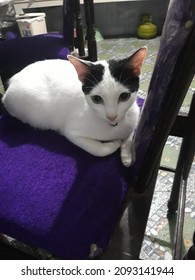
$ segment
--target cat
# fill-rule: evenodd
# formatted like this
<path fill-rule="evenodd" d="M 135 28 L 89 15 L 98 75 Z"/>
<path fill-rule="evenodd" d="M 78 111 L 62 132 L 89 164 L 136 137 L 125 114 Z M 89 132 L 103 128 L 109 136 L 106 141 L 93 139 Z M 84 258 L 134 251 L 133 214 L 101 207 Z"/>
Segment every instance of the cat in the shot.
<path fill-rule="evenodd" d="M 139 77 L 143 61 L 146 56 L 147 49 L 144 46 L 129 57 L 125 59 L 92 62 L 79 59 L 71 55 L 68 56 L 68 61 L 57 59 L 40 61 L 29 65 L 11 78 L 7 89 L 2 99 L 4 105 L 9 114 L 30 125 L 36 128 L 43 129 L 51 129 L 56 131 L 63 135 L 73 143 L 93 155 L 103 157 L 115 152 L 120 146 L 121 150 L 121 159 L 124 166 L 129 167 L 133 161 L 132 144 L 134 131 L 137 125 L 139 117 L 139 111 L 136 101 L 136 95 L 139 85 Z"/>

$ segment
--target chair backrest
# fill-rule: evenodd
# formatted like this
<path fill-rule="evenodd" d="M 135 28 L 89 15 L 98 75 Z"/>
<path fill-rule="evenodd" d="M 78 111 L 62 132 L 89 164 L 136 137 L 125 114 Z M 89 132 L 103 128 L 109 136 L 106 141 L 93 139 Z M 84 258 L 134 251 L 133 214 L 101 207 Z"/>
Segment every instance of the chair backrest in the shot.
<path fill-rule="evenodd" d="M 155 167 L 158 163 L 163 148 L 172 126 L 178 113 L 191 82 L 194 75 L 195 65 L 195 15 L 193 11 L 195 7 L 194 0 L 172 0 L 170 2 L 161 38 L 160 47 L 158 54 L 156 63 L 150 84 L 148 94 L 142 113 L 139 125 L 137 130 L 135 139 L 136 143 L 136 151 L 137 159 L 134 166 L 131 168 L 130 175 L 134 174 L 134 186 L 137 192 L 142 193 L 146 188 L 152 177 Z"/>
<path fill-rule="evenodd" d="M 134 187 L 129 189 L 125 204 L 128 205 L 128 222 L 130 234 L 130 253 L 135 258 L 139 258 L 141 248 L 148 219 L 158 172 L 160 163 L 161 154 L 168 136 L 174 123 L 193 77 L 195 68 L 195 15 L 193 12 L 195 0 L 171 0 L 168 9 L 161 38 L 159 51 L 150 84 L 148 94 L 142 113 L 135 137 L 136 145 L 136 159 L 135 163 L 129 170 L 129 185 Z"/>

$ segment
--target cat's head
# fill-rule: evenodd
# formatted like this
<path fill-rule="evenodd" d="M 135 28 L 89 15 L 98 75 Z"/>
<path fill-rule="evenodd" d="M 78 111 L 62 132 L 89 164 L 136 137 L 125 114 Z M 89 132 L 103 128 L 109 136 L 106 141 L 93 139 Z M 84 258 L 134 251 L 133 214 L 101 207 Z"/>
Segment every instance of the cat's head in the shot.
<path fill-rule="evenodd" d="M 139 85 L 139 77 L 141 70 L 141 66 L 148 50 L 144 47 L 137 51 L 131 56 L 125 59 L 117 60 L 99 61 L 94 63 L 87 61 L 81 60 L 72 56 L 68 56 L 69 61 L 71 62 L 77 71 L 78 77 L 82 84 L 82 89 L 89 105 L 97 114 L 101 118 L 102 118 L 110 124 L 115 125 L 123 119 L 127 111 L 136 99 L 136 95 Z"/>

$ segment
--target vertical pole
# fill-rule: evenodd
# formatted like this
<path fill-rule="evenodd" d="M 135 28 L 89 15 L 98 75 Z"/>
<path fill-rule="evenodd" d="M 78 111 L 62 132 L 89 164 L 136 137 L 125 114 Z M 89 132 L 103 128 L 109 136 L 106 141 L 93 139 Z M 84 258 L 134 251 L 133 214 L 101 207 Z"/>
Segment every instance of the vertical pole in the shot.
<path fill-rule="evenodd" d="M 74 18 L 75 4 L 75 0 L 63 0 L 63 36 L 65 44 L 68 48 L 72 51 L 74 47 Z"/>
<path fill-rule="evenodd" d="M 93 61 L 94 63 L 97 59 L 97 46 L 95 36 L 95 28 L 94 26 L 95 22 L 94 9 L 94 5 L 93 0 L 84 0 L 85 12 L 86 21 L 87 27 L 87 36 L 88 44 L 89 60 Z"/>
<path fill-rule="evenodd" d="M 79 55 L 81 58 L 85 56 L 84 41 L 83 29 L 82 25 L 82 21 L 80 7 L 80 0 L 76 0 L 75 9 L 75 13 L 76 27 L 77 41 L 79 53 Z"/>

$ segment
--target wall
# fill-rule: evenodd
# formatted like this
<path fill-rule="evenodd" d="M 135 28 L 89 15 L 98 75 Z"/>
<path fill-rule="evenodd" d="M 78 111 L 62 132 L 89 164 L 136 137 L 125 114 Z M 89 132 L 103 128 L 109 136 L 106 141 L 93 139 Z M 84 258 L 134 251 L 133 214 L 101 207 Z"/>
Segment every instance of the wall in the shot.
<path fill-rule="evenodd" d="M 99 28 L 104 36 L 109 36 L 132 35 L 136 35 L 137 26 L 140 24 L 142 14 L 148 14 L 146 13 L 152 14 L 153 22 L 158 25 L 159 33 L 161 32 L 165 17 L 169 0 L 147 0 L 145 1 L 121 2 L 98 4 L 95 5 L 95 11 L 96 27 Z"/>
<path fill-rule="evenodd" d="M 106 3 L 100 3 L 94 4 L 95 14 L 95 27 L 99 28 L 103 36 L 106 37 L 136 36 L 137 27 L 140 23 L 141 19 L 141 15 L 147 13 L 151 14 L 153 18 L 153 22 L 158 25 L 158 33 L 160 34 L 162 29 L 169 1 L 170 0 L 146 0 L 138 1 L 130 1 Z M 41 11 L 46 12 L 46 19 L 48 31 L 62 31 L 62 7 L 47 7 L 49 8 L 33 9 L 28 9 L 28 12 L 35 11 Z M 84 23 L 84 17 L 83 4 L 82 7 L 82 17 Z"/>

